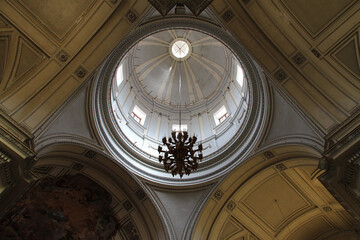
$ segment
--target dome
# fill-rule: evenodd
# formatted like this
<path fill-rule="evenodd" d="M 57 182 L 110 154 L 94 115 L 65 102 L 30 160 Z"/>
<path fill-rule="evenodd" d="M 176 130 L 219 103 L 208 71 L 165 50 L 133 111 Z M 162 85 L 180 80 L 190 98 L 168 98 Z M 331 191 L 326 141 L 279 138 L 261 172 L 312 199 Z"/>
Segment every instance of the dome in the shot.
<path fill-rule="evenodd" d="M 109 150 L 116 156 L 120 163 L 126 165 L 131 171 L 145 179 L 156 180 L 165 184 L 190 184 L 204 182 L 220 176 L 232 165 L 238 164 L 245 155 L 239 157 L 239 153 L 248 152 L 258 136 L 255 131 L 261 127 L 259 120 L 264 113 L 257 103 L 263 95 L 259 72 L 252 61 L 237 43 L 229 36 L 213 25 L 203 22 L 199 27 L 199 20 L 195 23 L 191 19 L 179 21 L 172 19 L 166 19 L 155 25 L 144 26 L 119 45 L 97 76 L 99 86 L 95 86 L 96 94 L 101 94 L 104 100 L 98 107 L 98 118 L 102 119 L 98 125 Z M 173 178 L 170 174 L 165 172 L 158 160 L 158 146 L 162 144 L 162 138 L 170 136 L 171 131 L 187 130 L 190 135 L 195 135 L 204 148 L 203 152 L 204 158 L 197 171 L 183 179 Z"/>
<path fill-rule="evenodd" d="M 153 100 L 172 107 L 196 105 L 204 101 L 209 101 L 217 91 L 221 91 L 231 76 L 229 75 L 232 71 L 231 64 L 234 58 L 229 50 L 221 42 L 210 36 L 201 32 L 191 30 L 177 29 L 159 32 L 147 37 L 139 42 L 132 50 L 129 54 L 131 65 L 129 64 L 129 71 L 134 72 L 143 93 Z M 179 95 L 179 86 L 181 78 L 181 99 Z"/>

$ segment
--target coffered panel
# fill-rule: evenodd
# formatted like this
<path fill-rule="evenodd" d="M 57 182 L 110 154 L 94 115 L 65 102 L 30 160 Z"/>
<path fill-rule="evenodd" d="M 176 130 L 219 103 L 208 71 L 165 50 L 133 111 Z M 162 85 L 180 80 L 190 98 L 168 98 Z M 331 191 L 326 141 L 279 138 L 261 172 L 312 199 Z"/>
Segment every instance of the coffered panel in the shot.
<path fill-rule="evenodd" d="M 12 76 L 10 80 L 6 86 L 5 89 L 9 87 L 14 83 L 25 76 L 28 73 L 39 65 L 45 57 L 41 52 L 29 43 L 23 38 L 19 36 L 18 43 L 17 51 L 13 72 L 12 71 Z"/>
<path fill-rule="evenodd" d="M 3 35 L 1 35 L 0 38 L 0 85 L 3 80 L 3 76 L 8 55 L 9 39 L 10 39 L 9 36 Z"/>
<path fill-rule="evenodd" d="M 79 0 L 75 1 L 69 0 L 58 1 L 54 0 L 46 0 L 41 2 L 34 0 L 27 0 L 25 1 L 18 1 L 19 3 L 18 9 L 25 14 L 29 15 L 30 18 L 40 26 L 44 28 L 59 40 L 63 39 L 66 34 L 77 24 L 82 20 L 83 16 L 88 13 L 95 0 L 90 1 L 86 0 Z"/>
<path fill-rule="evenodd" d="M 193 235 L 197 239 L 231 239 L 234 235 L 241 239 L 243 233 L 247 232 L 258 239 L 292 239 L 328 239 L 333 236 L 352 229 L 352 224 L 357 223 L 333 197 L 320 182 L 317 178 L 322 172 L 318 169 L 315 158 L 306 155 L 310 153 L 292 151 L 293 155 L 289 155 L 288 148 L 281 147 L 272 149 L 273 157 L 264 161 L 262 154 L 255 156 L 234 171 L 218 186 L 209 202 L 202 211 Z M 350 232 L 350 236 L 356 236 L 355 232 Z"/>
<path fill-rule="evenodd" d="M 223 228 L 221 232 L 220 238 L 223 239 L 231 239 L 234 235 L 238 235 L 239 233 L 243 231 L 242 227 L 237 224 L 235 220 L 229 220 L 225 226 Z"/>
<path fill-rule="evenodd" d="M 5 20 L 1 20 L 4 24 L 0 28 L 0 54 L 1 58 L 0 63 L 0 94 L 2 94 L 8 90 L 14 89 L 14 87 L 19 86 L 28 81 L 30 77 L 35 73 L 48 58 L 45 53 L 32 42 L 22 34 L 13 26 Z"/>
<path fill-rule="evenodd" d="M 305 29 L 313 36 L 315 36 L 332 23 L 338 17 L 351 6 L 352 3 L 357 2 L 354 0 L 319 0 L 315 1 L 309 0 L 280 0 L 286 6 L 288 10 L 294 18 L 298 21 L 301 26 Z"/>
<path fill-rule="evenodd" d="M 359 33 L 358 31 L 348 39 L 346 39 L 341 43 L 339 48 L 335 50 L 332 56 L 345 70 L 352 74 L 356 77 L 360 79 L 360 48 L 359 44 L 360 42 L 359 37 Z"/>
<path fill-rule="evenodd" d="M 19 122 L 31 132 L 35 131 L 44 120 L 60 105 L 64 102 L 114 48 L 131 28 L 148 7 L 149 3 L 143 0 L 131 1 L 68 1 L 59 3 L 55 1 L 49 0 L 38 6 L 35 1 L 23 1 L 19 2 L 7 1 L 0 1 L 0 12 L 4 13 L 6 19 L 2 21 L 4 25 L 9 23 L 13 25 L 14 31 L 20 35 L 31 36 L 24 46 L 25 41 L 20 42 L 18 55 L 14 54 L 13 61 L 20 65 L 13 69 L 11 64 L 7 64 L 2 74 L 10 73 L 5 77 L 14 87 L 5 89 L 0 102 L 2 109 Z M 40 65 L 36 49 L 44 52 L 49 61 L 43 61 Z M 11 47 L 1 51 L 3 55 L 9 55 Z M 1 45 L 6 45 L 8 41 L 3 37 Z M 7 85 L 2 81 L 3 88 Z M 16 84 L 10 77 L 16 79 Z"/>
<path fill-rule="evenodd" d="M 349 40 L 354 34 L 354 27 L 359 24 L 359 2 L 352 0 L 311 1 L 263 0 L 236 1 L 232 0 L 221 1 L 215 0 L 211 5 L 219 17 L 239 41 L 260 64 L 266 69 L 269 74 L 310 118 L 314 121 L 321 131 L 327 132 L 346 119 L 359 107 L 360 97 L 358 93 L 360 89 L 360 82 L 355 72 L 359 71 L 357 56 L 356 57 L 358 45 Z M 335 49 L 332 56 L 329 55 L 331 49 Z M 344 30 L 348 36 L 344 40 Z M 326 44 L 326 52 L 322 51 Z"/>
<path fill-rule="evenodd" d="M 296 240 L 311 239 L 315 239 L 320 236 L 333 229 L 334 227 L 329 223 L 327 219 L 322 216 L 319 216 L 312 219 L 301 226 L 299 228 L 292 230 L 292 232 L 287 238 L 287 239 Z"/>
<path fill-rule="evenodd" d="M 288 182 L 280 175 L 275 175 L 266 179 L 257 187 L 243 200 L 245 205 L 250 209 L 267 224 L 275 231 L 281 223 L 296 213 L 312 205 Z M 263 198 L 265 194 L 267 197 Z"/>

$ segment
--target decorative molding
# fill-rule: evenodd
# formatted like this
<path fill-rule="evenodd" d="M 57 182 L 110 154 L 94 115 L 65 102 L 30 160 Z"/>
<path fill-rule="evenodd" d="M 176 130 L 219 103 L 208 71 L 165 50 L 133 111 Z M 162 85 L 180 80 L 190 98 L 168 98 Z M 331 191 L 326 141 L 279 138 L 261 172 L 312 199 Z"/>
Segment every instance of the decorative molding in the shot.
<path fill-rule="evenodd" d="M 132 23 L 134 23 L 138 17 L 137 16 L 133 11 L 129 10 L 126 14 L 127 19 Z"/>
<path fill-rule="evenodd" d="M 236 205 L 236 203 L 235 202 L 231 200 L 229 203 L 228 201 L 227 208 L 229 211 L 233 211 L 235 209 Z"/>
<path fill-rule="evenodd" d="M 11 170 L 11 165 L 12 159 L 8 156 L 4 152 L 0 151 L 0 181 L 1 185 L 0 185 L 3 189 L 0 193 L 0 200 L 4 198 L 10 191 L 13 186 L 12 186 L 14 183 L 14 179 Z"/>
<path fill-rule="evenodd" d="M 45 175 L 46 175 L 55 167 L 51 166 L 37 166 L 39 167 L 34 167 L 31 171 L 36 174 Z"/>
<path fill-rule="evenodd" d="M 57 58 L 62 62 L 66 62 L 68 60 L 69 56 L 70 55 L 63 50 L 62 50 L 57 54 Z"/>
<path fill-rule="evenodd" d="M 124 224 L 122 228 L 123 228 L 123 230 L 127 236 L 128 238 L 126 239 L 136 240 L 140 240 L 140 235 L 139 237 L 138 230 L 137 231 L 136 227 L 132 221 L 130 219 L 128 222 Z"/>
<path fill-rule="evenodd" d="M 321 56 L 321 55 L 317 49 L 313 48 L 311 51 L 314 55 L 315 57 L 320 58 Z"/>
<path fill-rule="evenodd" d="M 287 169 L 287 167 L 282 163 L 278 164 L 277 163 L 276 167 L 279 171 L 283 171 Z"/>
<path fill-rule="evenodd" d="M 130 211 L 133 207 L 132 203 L 128 200 L 124 200 L 126 201 L 122 203 L 122 205 L 126 211 Z"/>
<path fill-rule="evenodd" d="M 319 178 L 324 185 L 344 207 L 347 210 L 352 214 L 354 218 L 358 220 L 360 225 L 360 195 L 359 191 L 360 161 L 360 127 L 359 123 L 360 119 L 360 114 L 358 111 L 348 119 L 344 121 L 341 128 L 337 128 L 326 137 L 326 143 L 322 161 L 325 162 L 324 167 L 328 170 L 323 174 Z"/>
<path fill-rule="evenodd" d="M 145 192 L 141 189 L 138 189 L 135 193 L 136 196 L 139 200 L 143 200 L 146 196 Z"/>
<path fill-rule="evenodd" d="M 324 206 L 326 207 L 323 207 L 323 209 L 325 212 L 329 212 L 332 211 L 332 208 L 328 206 Z"/>
<path fill-rule="evenodd" d="M 34 152 L 29 148 L 22 142 L 10 133 L 5 129 L 2 128 L 2 126 L 0 126 L 0 137 L 1 137 L 8 141 L 8 143 L 11 143 L 12 145 L 13 146 L 24 155 L 27 156 L 35 156 L 35 152 Z"/>
<path fill-rule="evenodd" d="M 182 4 L 187 6 L 190 11 L 196 16 L 200 15 L 202 11 L 204 11 L 213 0 L 202 0 L 198 1 L 190 0 L 175 1 L 173 0 L 169 1 L 153 0 L 148 0 L 148 1 L 162 16 L 166 16 L 170 11 L 172 9 L 178 4 Z"/>
<path fill-rule="evenodd" d="M 263 155 L 268 159 L 275 157 L 274 153 L 271 151 L 266 151 L 266 153 L 265 151 Z"/>
<path fill-rule="evenodd" d="M 225 22 L 229 22 L 234 16 L 234 13 L 230 10 L 232 9 L 229 9 L 222 14 L 222 18 L 223 18 Z"/>
<path fill-rule="evenodd" d="M 79 171 L 83 169 L 84 167 L 84 165 L 79 163 L 75 163 L 72 167 L 72 169 L 77 170 L 75 171 Z"/>
<path fill-rule="evenodd" d="M 302 65 L 306 60 L 305 56 L 300 52 L 299 52 L 294 56 L 292 58 L 293 62 L 298 65 Z"/>
<path fill-rule="evenodd" d="M 288 76 L 286 72 L 282 69 L 280 69 L 278 70 L 274 73 L 275 80 L 276 78 L 280 83 L 284 81 Z"/>
<path fill-rule="evenodd" d="M 215 199 L 220 200 L 221 200 L 222 196 L 224 195 L 223 190 L 222 192 L 219 188 L 214 194 Z"/>
<path fill-rule="evenodd" d="M 90 159 L 93 159 L 95 157 L 96 153 L 96 152 L 92 150 L 89 150 L 85 152 L 85 156 Z"/>
<path fill-rule="evenodd" d="M 351 132 L 335 144 L 335 141 L 331 139 L 326 139 L 328 147 L 325 153 L 325 156 L 333 156 L 340 153 L 344 148 L 347 145 L 351 144 L 353 140 L 356 140 L 360 134 L 360 125 Z"/>
<path fill-rule="evenodd" d="M 87 70 L 81 66 L 75 71 L 76 76 L 78 76 L 80 78 L 84 78 L 87 73 Z"/>
<path fill-rule="evenodd" d="M 12 119 L 2 112 L 0 112 L 0 143 L 1 147 L 0 154 L 0 174 L 1 184 L 5 189 L 0 194 L 0 216 L 4 214 L 28 189 L 37 179 L 37 176 L 33 174 L 30 169 L 37 159 L 36 158 L 36 153 L 31 149 L 33 144 L 31 139 L 32 135 L 22 129 L 18 124 L 14 124 Z M 6 195 L 6 198 L 2 197 Z"/>

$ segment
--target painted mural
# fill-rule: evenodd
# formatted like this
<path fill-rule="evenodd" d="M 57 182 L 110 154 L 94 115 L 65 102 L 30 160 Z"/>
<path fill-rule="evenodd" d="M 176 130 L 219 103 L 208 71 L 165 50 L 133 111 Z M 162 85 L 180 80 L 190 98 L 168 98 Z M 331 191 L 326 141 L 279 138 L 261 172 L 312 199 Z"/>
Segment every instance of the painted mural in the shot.
<path fill-rule="evenodd" d="M 118 222 L 115 217 L 110 208 L 111 200 L 111 196 L 106 190 L 90 179 L 80 174 L 76 175 L 66 175 L 60 178 L 47 177 L 41 180 L 19 201 L 16 204 L 0 222 L 0 239 L 43 240 L 72 240 L 84 239 L 88 240 L 107 239 L 114 235 L 118 227 Z"/>

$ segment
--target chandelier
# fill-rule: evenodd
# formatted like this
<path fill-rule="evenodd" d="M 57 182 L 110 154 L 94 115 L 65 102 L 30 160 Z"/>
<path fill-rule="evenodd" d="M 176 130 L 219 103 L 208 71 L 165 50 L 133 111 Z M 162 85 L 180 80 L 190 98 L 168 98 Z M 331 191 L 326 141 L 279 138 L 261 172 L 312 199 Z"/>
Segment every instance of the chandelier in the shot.
<path fill-rule="evenodd" d="M 181 105 L 180 107 L 181 99 L 181 72 L 180 70 L 179 87 L 179 132 L 173 131 L 172 130 L 171 137 L 167 138 L 165 136 L 162 140 L 163 146 L 165 146 L 165 149 L 161 146 L 158 147 L 159 157 L 159 163 L 163 162 L 164 168 L 167 172 L 171 171 L 171 172 L 174 177 L 178 173 L 182 179 L 183 174 L 189 175 L 193 171 L 197 169 L 198 165 L 198 161 L 200 161 L 204 158 L 202 153 L 203 147 L 200 143 L 195 150 L 194 146 L 198 138 L 194 135 L 190 138 L 187 131 L 181 131 Z"/>
<path fill-rule="evenodd" d="M 159 158 L 159 162 L 164 164 L 164 168 L 167 172 L 171 171 L 171 172 L 174 177 L 178 173 L 182 179 L 184 173 L 188 175 L 193 171 L 197 169 L 198 165 L 198 161 L 203 159 L 202 151 L 203 149 L 202 144 L 199 144 L 197 149 L 194 149 L 194 145 L 197 140 L 196 136 L 189 137 L 186 131 L 182 132 L 178 132 L 173 131 L 168 139 L 165 136 L 162 140 L 162 144 L 166 146 L 167 150 L 163 150 L 162 146 L 158 146 Z"/>

